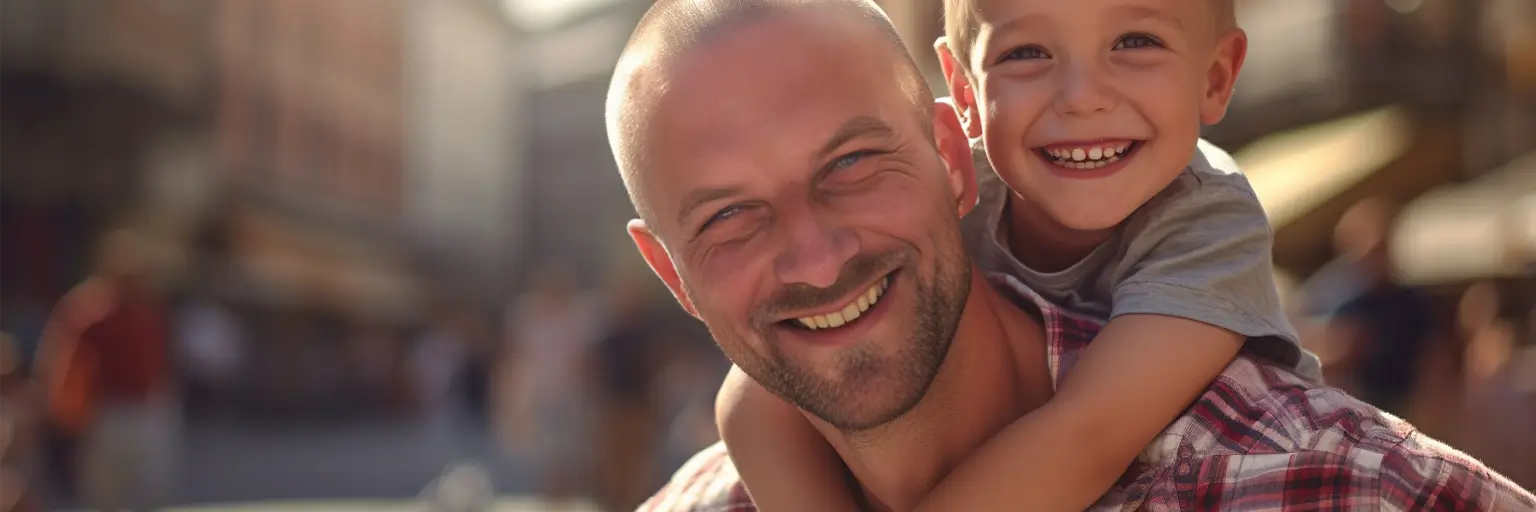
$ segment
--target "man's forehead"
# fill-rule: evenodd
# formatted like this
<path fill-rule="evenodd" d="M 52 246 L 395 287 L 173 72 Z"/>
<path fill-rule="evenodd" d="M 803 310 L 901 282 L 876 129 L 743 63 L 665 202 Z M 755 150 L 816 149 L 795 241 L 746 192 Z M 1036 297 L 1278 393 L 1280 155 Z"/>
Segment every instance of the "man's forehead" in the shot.
<path fill-rule="evenodd" d="M 894 77 L 890 56 L 875 47 L 820 30 L 806 32 L 802 26 L 759 23 L 747 26 L 673 62 L 647 124 L 648 154 L 658 160 L 648 168 L 671 177 L 653 176 L 657 213 L 678 208 L 676 198 L 694 185 L 692 174 L 709 173 L 708 178 L 727 181 L 746 178 L 754 165 L 769 161 L 781 164 L 800 162 L 809 167 L 809 160 L 853 120 L 895 126 L 903 111 L 914 108 Z"/>

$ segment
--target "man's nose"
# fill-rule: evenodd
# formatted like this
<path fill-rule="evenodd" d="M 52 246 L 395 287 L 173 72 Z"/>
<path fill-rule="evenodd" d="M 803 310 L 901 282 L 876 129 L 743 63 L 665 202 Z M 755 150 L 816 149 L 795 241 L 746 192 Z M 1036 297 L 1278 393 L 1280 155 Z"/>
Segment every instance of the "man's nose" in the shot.
<path fill-rule="evenodd" d="M 1101 63 L 1093 60 L 1078 60 L 1066 62 L 1060 78 L 1061 82 L 1055 104 L 1056 112 L 1063 116 L 1085 116 L 1108 111 L 1114 108 L 1117 100 L 1109 85 L 1109 80 Z"/>
<path fill-rule="evenodd" d="M 849 229 L 835 225 L 820 217 L 808 208 L 800 211 L 780 216 L 780 226 L 787 245 L 774 261 L 774 269 L 780 282 L 787 284 L 799 283 L 825 289 L 836 283 L 842 268 L 859 250 L 857 236 Z"/>

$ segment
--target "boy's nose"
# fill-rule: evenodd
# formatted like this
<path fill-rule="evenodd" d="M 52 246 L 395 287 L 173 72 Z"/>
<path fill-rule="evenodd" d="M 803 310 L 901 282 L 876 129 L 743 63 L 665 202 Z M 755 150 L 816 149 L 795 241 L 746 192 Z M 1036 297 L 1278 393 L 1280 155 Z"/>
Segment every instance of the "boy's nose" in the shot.
<path fill-rule="evenodd" d="M 1084 62 L 1068 63 L 1060 77 L 1061 83 L 1055 103 L 1055 108 L 1058 114 L 1064 116 L 1084 116 L 1108 111 L 1114 108 L 1116 101 L 1109 85 L 1105 71 L 1096 62 Z"/>

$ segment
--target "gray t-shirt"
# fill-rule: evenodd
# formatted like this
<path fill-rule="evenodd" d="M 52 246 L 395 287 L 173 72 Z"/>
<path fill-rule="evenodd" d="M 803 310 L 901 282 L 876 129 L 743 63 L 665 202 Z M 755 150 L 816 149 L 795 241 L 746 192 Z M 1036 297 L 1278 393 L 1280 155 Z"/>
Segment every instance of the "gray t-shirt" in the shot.
<path fill-rule="evenodd" d="M 976 159 L 980 194 L 977 208 L 962 221 L 969 249 L 983 270 L 1011 274 L 1056 305 L 1106 321 L 1125 314 L 1152 314 L 1185 318 L 1221 327 L 1248 337 L 1244 351 L 1288 367 L 1307 378 L 1321 383 L 1320 366 L 1316 356 L 1301 348 L 1295 331 L 1282 308 L 1273 279 L 1272 231 L 1259 200 L 1235 162 L 1225 151 L 1202 140 L 1189 166 L 1165 189 L 1143 205 L 1115 230 L 1111 237 L 1078 263 L 1057 273 L 1034 271 L 1015 258 L 1002 236 L 1009 191 L 978 150 Z"/>

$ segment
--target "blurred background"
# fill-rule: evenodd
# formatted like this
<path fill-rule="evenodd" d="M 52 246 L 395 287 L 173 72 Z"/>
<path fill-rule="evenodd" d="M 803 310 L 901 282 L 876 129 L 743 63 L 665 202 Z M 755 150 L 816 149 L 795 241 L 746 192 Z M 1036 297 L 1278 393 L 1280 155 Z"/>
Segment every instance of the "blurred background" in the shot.
<path fill-rule="evenodd" d="M 728 365 L 698 323 L 683 314 L 636 255 L 621 226 L 633 215 L 607 148 L 601 114 L 610 70 L 646 0 L 0 0 L 0 482 L 0 510 L 241 505 L 296 509 L 380 508 L 631 509 L 695 450 L 713 441 L 712 396 Z M 1271 216 L 1284 296 L 1310 347 L 1325 359 L 1329 381 L 1395 413 L 1530 487 L 1536 486 L 1536 0 L 1238 0 L 1251 48 L 1230 115 L 1205 135 L 1237 156 Z M 930 44 L 941 32 L 941 0 L 882 1 L 937 90 L 943 90 Z"/>

